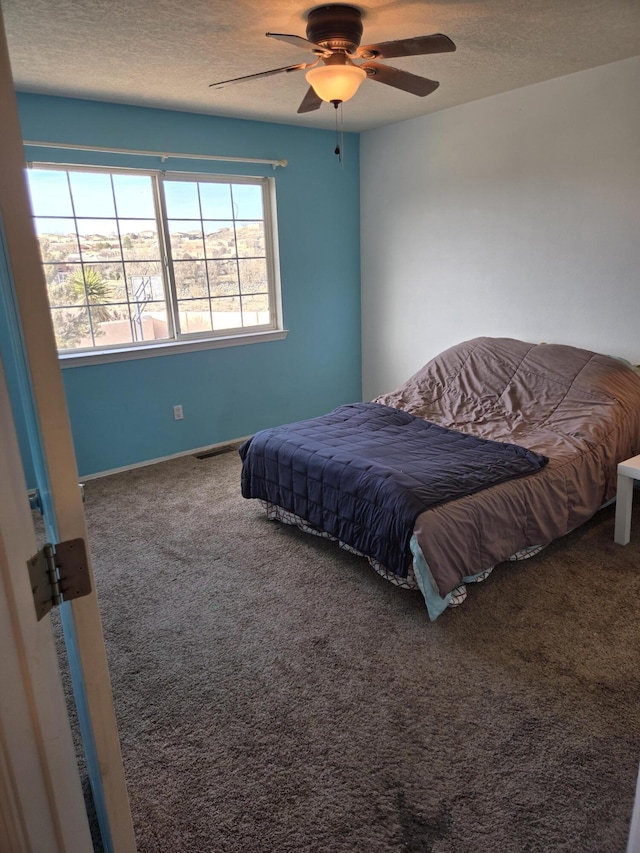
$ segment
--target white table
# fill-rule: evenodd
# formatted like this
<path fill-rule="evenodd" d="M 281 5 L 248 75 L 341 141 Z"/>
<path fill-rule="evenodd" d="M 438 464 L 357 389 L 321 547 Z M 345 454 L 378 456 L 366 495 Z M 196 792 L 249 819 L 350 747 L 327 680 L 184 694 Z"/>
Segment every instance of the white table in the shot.
<path fill-rule="evenodd" d="M 630 540 L 631 518 L 634 480 L 640 480 L 640 454 L 618 464 L 617 469 L 617 489 L 614 542 L 621 545 L 627 545 Z"/>

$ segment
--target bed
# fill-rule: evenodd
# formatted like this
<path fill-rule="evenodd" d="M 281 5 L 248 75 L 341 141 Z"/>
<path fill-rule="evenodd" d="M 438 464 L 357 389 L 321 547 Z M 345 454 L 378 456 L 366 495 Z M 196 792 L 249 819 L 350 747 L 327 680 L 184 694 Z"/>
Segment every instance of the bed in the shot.
<path fill-rule="evenodd" d="M 467 584 L 485 579 L 497 563 L 528 558 L 584 522 L 615 495 L 617 462 L 640 453 L 640 376 L 623 360 L 570 346 L 528 343 L 512 339 L 481 337 L 453 346 L 429 362 L 401 387 L 370 402 L 342 406 L 322 417 L 261 431 L 241 445 L 243 497 L 261 500 L 269 518 L 295 525 L 308 532 L 334 539 L 343 547 L 367 558 L 371 566 L 393 584 L 421 590 L 431 620 L 466 599 Z"/>

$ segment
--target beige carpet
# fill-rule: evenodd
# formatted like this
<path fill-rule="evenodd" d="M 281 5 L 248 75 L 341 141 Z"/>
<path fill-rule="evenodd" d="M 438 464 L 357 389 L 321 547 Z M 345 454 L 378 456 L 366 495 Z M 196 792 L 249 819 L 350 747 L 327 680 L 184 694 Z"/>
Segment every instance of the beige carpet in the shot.
<path fill-rule="evenodd" d="M 471 588 L 467 603 L 430 624 L 420 594 L 399 589 L 379 578 L 364 562 L 329 543 L 266 520 L 257 504 L 241 499 L 236 452 L 201 460 L 189 457 L 86 483 L 86 511 L 138 845 L 142 853 L 493 853 L 623 852 L 626 843 L 640 753 L 639 625 L 640 575 L 640 496 L 637 500 L 630 546 L 613 545 L 613 507 L 527 563 L 501 565 L 485 583 Z"/>

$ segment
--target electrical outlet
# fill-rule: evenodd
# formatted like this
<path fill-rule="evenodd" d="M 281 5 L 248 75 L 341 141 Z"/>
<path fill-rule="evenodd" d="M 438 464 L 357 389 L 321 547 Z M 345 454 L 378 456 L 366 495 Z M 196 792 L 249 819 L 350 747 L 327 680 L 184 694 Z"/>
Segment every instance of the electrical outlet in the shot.
<path fill-rule="evenodd" d="M 184 418 L 182 405 L 177 405 L 173 406 L 174 420 L 180 420 Z"/>

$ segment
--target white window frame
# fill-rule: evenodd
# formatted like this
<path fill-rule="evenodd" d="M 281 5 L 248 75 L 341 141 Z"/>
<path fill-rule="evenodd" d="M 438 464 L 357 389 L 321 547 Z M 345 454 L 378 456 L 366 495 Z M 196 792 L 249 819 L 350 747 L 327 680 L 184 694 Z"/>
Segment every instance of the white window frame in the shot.
<path fill-rule="evenodd" d="M 268 177 L 101 166 L 90 166 L 65 163 L 31 162 L 29 169 L 103 173 L 101 174 L 139 174 L 151 176 L 162 264 L 169 331 L 173 337 L 158 341 L 144 341 L 72 350 L 57 351 L 60 365 L 62 369 L 83 365 L 128 360 L 286 339 L 288 332 L 283 326 L 283 320 L 276 209 L 275 178 Z M 266 325 L 200 333 L 177 333 L 175 320 L 178 308 L 169 229 L 169 225 L 162 188 L 163 181 L 172 181 L 245 184 L 262 186 L 265 247 L 269 299 L 270 323 Z"/>

